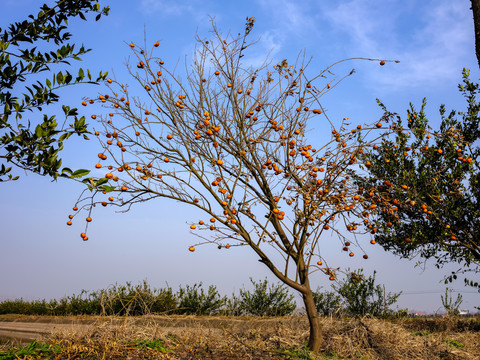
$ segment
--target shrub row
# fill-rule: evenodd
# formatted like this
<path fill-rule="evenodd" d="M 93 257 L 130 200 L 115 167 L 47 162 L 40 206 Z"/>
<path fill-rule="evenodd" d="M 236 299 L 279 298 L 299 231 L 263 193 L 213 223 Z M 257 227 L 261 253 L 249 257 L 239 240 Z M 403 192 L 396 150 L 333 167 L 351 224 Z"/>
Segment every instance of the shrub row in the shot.
<path fill-rule="evenodd" d="M 278 284 L 268 286 L 267 280 L 257 282 L 251 280 L 254 287 L 253 291 L 242 289 L 238 298 L 234 293 L 231 297 L 221 296 L 214 285 L 210 285 L 207 290 L 201 283 L 192 286 L 180 287 L 176 293 L 170 287 L 158 289 L 151 288 L 146 281 L 137 285 L 132 285 L 129 281 L 124 285 L 114 285 L 106 289 L 89 292 L 84 290 L 78 295 L 73 295 L 57 300 L 41 300 L 27 301 L 20 299 L 0 302 L 0 314 L 49 315 L 55 316 L 62 315 L 126 315 L 171 314 L 218 315 L 231 315 L 280 316 L 292 314 L 296 307 L 293 295 L 289 293 L 285 285 Z"/>
<path fill-rule="evenodd" d="M 296 308 L 294 297 L 283 284 L 268 284 L 267 279 L 257 282 L 251 279 L 253 290 L 241 289 L 238 296 L 233 293 L 231 297 L 221 296 L 214 285 L 204 288 L 201 283 L 192 286 L 180 287 L 176 293 L 170 288 L 153 289 L 145 282 L 133 286 L 129 281 L 124 285 L 114 285 L 107 289 L 90 292 L 84 290 L 78 295 L 74 295 L 57 300 L 43 300 L 27 301 L 20 299 L 0 302 L 0 314 L 51 315 L 124 315 L 169 314 L 218 315 L 240 316 L 244 315 L 265 316 L 282 316 L 292 314 Z M 393 314 L 389 307 L 395 303 L 400 294 L 385 294 L 384 289 L 381 285 L 375 285 L 375 274 L 366 278 L 361 270 L 348 273 L 343 280 L 332 286 L 332 291 L 323 291 L 319 288 L 313 293 L 319 315 L 362 315 L 383 316 Z"/>

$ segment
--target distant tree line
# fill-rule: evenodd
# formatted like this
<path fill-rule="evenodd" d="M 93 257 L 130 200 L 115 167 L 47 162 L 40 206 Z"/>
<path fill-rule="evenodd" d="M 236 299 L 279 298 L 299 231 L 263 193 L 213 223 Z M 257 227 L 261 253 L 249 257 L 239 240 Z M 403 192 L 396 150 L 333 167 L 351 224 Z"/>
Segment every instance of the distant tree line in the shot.
<path fill-rule="evenodd" d="M 234 316 L 280 316 L 291 315 L 297 307 L 294 297 L 283 284 L 269 284 L 267 280 L 257 281 L 251 279 L 253 290 L 240 289 L 239 294 L 230 297 L 222 296 L 214 285 L 206 287 L 201 283 L 179 288 L 176 292 L 170 287 L 154 289 L 145 281 L 136 285 L 128 282 L 124 285 L 115 285 L 106 289 L 88 292 L 84 290 L 78 295 L 72 295 L 60 299 L 27 301 L 19 299 L 0 302 L 0 314 L 48 315 L 52 316 L 75 315 L 130 315 L 135 316 L 153 314 L 221 315 Z M 366 278 L 360 270 L 348 273 L 345 279 L 332 286 L 332 291 L 323 291 L 320 287 L 314 293 L 317 309 L 321 315 L 345 314 L 350 315 L 364 315 L 369 314 L 375 316 L 391 315 L 393 311 L 388 307 L 395 303 L 400 293 L 384 295 L 383 286 L 375 284 L 375 274 Z"/>

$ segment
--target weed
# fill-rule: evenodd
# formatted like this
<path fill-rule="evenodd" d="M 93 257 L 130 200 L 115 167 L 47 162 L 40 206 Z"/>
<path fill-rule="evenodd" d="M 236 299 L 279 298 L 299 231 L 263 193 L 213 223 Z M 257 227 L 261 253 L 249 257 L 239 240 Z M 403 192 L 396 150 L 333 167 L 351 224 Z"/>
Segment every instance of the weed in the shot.
<path fill-rule="evenodd" d="M 453 340 L 445 339 L 444 342 L 445 342 L 450 346 L 457 348 L 463 348 L 464 346 L 465 345 L 455 340 Z"/>
<path fill-rule="evenodd" d="M 431 334 L 429 331 L 416 331 L 410 334 L 413 336 L 427 336 Z"/>
<path fill-rule="evenodd" d="M 279 355 L 285 358 L 286 359 L 294 359 L 309 360 L 313 360 L 315 359 L 311 357 L 308 347 L 304 346 L 302 347 L 293 346 L 287 349 L 281 349 L 276 353 Z"/>
<path fill-rule="evenodd" d="M 167 353 L 169 351 L 160 340 L 150 340 L 152 341 L 144 340 L 135 340 L 133 346 L 138 349 L 143 349 L 147 348 L 148 349 L 157 350 L 163 353 Z"/>
<path fill-rule="evenodd" d="M 0 360 L 14 360 L 25 357 L 29 356 L 34 357 L 40 357 L 44 359 L 48 359 L 60 351 L 59 347 L 46 344 L 40 344 L 34 341 L 27 346 L 17 349 L 11 350 L 6 352 L 0 353 Z"/>

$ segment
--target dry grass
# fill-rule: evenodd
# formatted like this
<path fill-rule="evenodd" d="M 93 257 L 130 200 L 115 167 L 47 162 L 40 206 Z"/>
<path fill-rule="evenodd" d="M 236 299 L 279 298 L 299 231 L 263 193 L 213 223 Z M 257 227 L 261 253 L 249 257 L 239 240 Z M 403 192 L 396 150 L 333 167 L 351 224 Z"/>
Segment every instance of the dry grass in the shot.
<path fill-rule="evenodd" d="M 60 359 L 260 359 L 361 359 L 367 360 L 422 359 L 448 359 L 457 360 L 480 359 L 480 321 L 474 320 L 434 319 L 430 320 L 410 319 L 393 321 L 367 318 L 355 319 L 321 318 L 323 329 L 323 346 L 320 354 L 313 354 L 303 348 L 308 336 L 308 323 L 305 317 L 265 318 L 241 318 L 180 316 L 160 317 L 150 316 L 136 318 L 112 318 L 96 320 L 96 327 L 76 332 L 60 333 L 51 334 L 46 340 L 49 344 L 57 346 L 58 352 L 53 358 Z"/>

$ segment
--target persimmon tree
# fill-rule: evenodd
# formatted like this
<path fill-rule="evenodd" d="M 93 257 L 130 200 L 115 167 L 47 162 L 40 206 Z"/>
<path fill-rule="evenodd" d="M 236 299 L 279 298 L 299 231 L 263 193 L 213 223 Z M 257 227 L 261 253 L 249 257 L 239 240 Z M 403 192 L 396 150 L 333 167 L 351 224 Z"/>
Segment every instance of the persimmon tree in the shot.
<path fill-rule="evenodd" d="M 320 250 L 324 246 L 332 247 L 333 240 L 348 259 L 356 254 L 368 258 L 363 243 L 349 232 L 360 234 L 371 230 L 362 226 L 369 223 L 368 217 L 378 211 L 377 204 L 367 200 L 358 192 L 363 193 L 354 183 L 358 157 L 371 143 L 367 141 L 376 125 L 349 125 L 345 119 L 336 123 L 326 115 L 319 99 L 354 71 L 341 77 L 332 75 L 332 65 L 313 76 L 307 74 L 308 62 L 300 56 L 293 65 L 286 60 L 274 65 L 267 61 L 258 68 L 245 65 L 243 56 L 252 44 L 246 40 L 254 24 L 254 18 L 248 18 L 244 33 L 237 37 L 223 36 L 213 23 L 213 38 L 208 40 L 197 37 L 198 43 L 191 65 L 187 65 L 183 76 L 168 68 L 162 59 L 155 54 L 158 42 L 149 49 L 130 44 L 131 50 L 138 62 L 128 70 L 144 94 L 136 98 L 130 88 L 118 79 L 107 79 L 110 92 L 91 99 L 107 108 L 108 115 L 93 114 L 105 127 L 96 133 L 102 146 L 96 168 L 105 170 L 104 177 L 91 179 L 89 186 L 91 193 L 81 195 L 74 209 L 87 209 L 89 223 L 93 206 L 97 204 L 129 207 L 133 204 L 157 198 L 167 198 L 200 210 L 206 215 L 203 219 L 190 219 L 189 228 L 199 241 L 188 249 L 193 252 L 201 245 L 213 244 L 220 249 L 232 251 L 237 246 L 248 246 L 263 264 L 279 279 L 302 295 L 310 326 L 309 348 L 316 351 L 321 347 L 321 331 L 310 282 L 310 274 L 320 271 L 334 281 L 339 268 L 327 263 Z M 314 146 L 308 136 L 310 122 L 325 130 L 326 138 Z M 85 240 L 89 239 L 85 231 L 80 235 Z"/>
<path fill-rule="evenodd" d="M 59 125 L 55 116 L 50 116 L 44 113 L 44 108 L 48 105 L 59 102 L 58 91 L 62 88 L 83 83 L 97 84 L 106 78 L 107 73 L 101 73 L 94 79 L 88 70 L 79 69 L 78 74 L 73 75 L 66 69 L 72 60 L 78 60 L 90 50 L 82 46 L 76 49 L 74 44 L 70 43 L 71 33 L 67 32 L 67 21 L 77 17 L 86 20 L 85 13 L 92 12 L 97 14 L 95 20 L 99 20 L 101 16 L 108 14 L 108 7 L 101 8 L 96 0 L 59 0 L 52 6 L 43 4 L 38 15 L 29 15 L 27 20 L 12 24 L 6 29 L 0 29 L 0 105 L 4 109 L 0 121 L 0 181 L 15 180 L 19 178 L 11 173 L 13 167 L 56 178 L 61 175 L 74 178 L 86 175 L 88 171 L 80 170 L 75 172 L 67 168 L 61 169 L 61 160 L 59 154 L 63 147 L 63 142 L 74 134 L 86 136 L 88 132 L 84 116 L 78 117 L 78 109 L 62 104 L 65 120 L 64 125 Z M 44 80 L 39 80 L 40 74 L 49 74 Z M 36 117 L 30 118 L 29 113 L 36 113 Z M 72 124 L 66 125 L 71 120 Z"/>
<path fill-rule="evenodd" d="M 426 259 L 432 259 L 438 268 L 449 263 L 456 263 L 460 265 L 459 270 L 446 277 L 447 282 L 457 278 L 457 274 L 472 271 L 478 274 L 480 262 L 480 181 L 479 157 L 480 119 L 479 114 L 480 106 L 478 102 L 479 85 L 469 80 L 469 70 L 463 69 L 463 83 L 458 86 L 467 103 L 466 111 L 458 112 L 453 110 L 448 113 L 444 105 L 440 106 L 440 124 L 437 130 L 433 129 L 425 113 L 426 99 L 422 104 L 420 110 L 416 110 L 411 103 L 405 123 L 399 115 L 389 112 L 383 104 L 379 102 L 384 111 L 384 118 L 389 122 L 392 132 L 384 136 L 380 144 L 374 148 L 368 148 L 361 156 L 363 163 L 368 165 L 369 176 L 359 178 L 358 184 L 366 188 L 382 188 L 396 208 L 393 212 L 386 211 L 380 212 L 375 222 L 376 230 L 375 239 L 387 250 L 407 258 L 417 256 Z M 479 287 L 478 282 L 467 279 L 468 284 Z"/>

